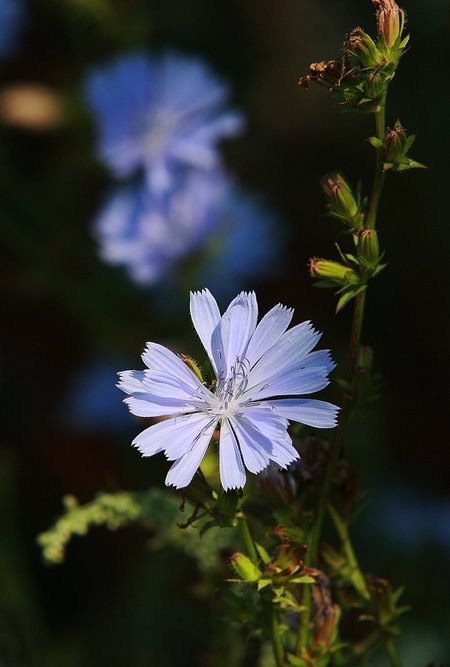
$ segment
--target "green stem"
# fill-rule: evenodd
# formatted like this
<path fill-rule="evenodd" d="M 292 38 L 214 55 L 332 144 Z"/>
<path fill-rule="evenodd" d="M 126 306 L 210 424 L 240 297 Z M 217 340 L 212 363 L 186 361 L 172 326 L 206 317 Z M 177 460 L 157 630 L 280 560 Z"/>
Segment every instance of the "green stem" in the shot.
<path fill-rule="evenodd" d="M 315 564 L 324 518 L 325 512 L 337 463 L 342 446 L 343 438 L 350 411 L 349 399 L 344 396 L 339 425 L 335 432 L 331 443 L 330 456 L 325 475 L 322 482 L 317 509 L 311 531 L 308 551 L 305 557 L 305 564 L 310 565 Z M 355 297 L 354 310 L 345 370 L 345 380 L 351 384 L 353 379 L 360 343 L 364 314 L 366 295 L 366 289 Z M 378 207 L 385 179 L 385 174 L 383 170 L 383 149 L 379 148 L 377 152 L 377 157 L 374 180 L 370 199 L 369 208 L 365 224 L 366 228 L 374 228 L 376 223 Z M 304 587 L 301 603 L 306 609 L 300 614 L 297 646 L 297 650 L 300 655 L 305 651 L 309 641 L 309 618 L 311 603 L 311 587 Z M 385 134 L 385 112 L 386 96 L 385 94 L 379 109 L 375 114 L 376 137 L 383 141 Z"/>
<path fill-rule="evenodd" d="M 385 649 L 390 661 L 391 667 L 403 667 L 401 660 L 398 654 L 393 641 L 392 638 L 385 638 Z"/>
<path fill-rule="evenodd" d="M 284 667 L 285 665 L 284 651 L 281 639 L 279 624 L 278 613 L 273 604 L 272 600 L 264 600 L 267 617 L 267 625 L 274 653 L 275 660 L 277 667 Z"/>
<path fill-rule="evenodd" d="M 276 665 L 278 667 L 285 667 L 285 657 L 280 632 L 278 615 L 272 600 L 267 598 L 263 595 L 262 599 L 268 634 L 272 644 Z M 237 525 L 241 540 L 248 555 L 254 564 L 257 565 L 259 560 L 255 544 L 250 531 L 247 519 L 242 512 L 237 517 Z"/>
<path fill-rule="evenodd" d="M 374 179 L 367 218 L 365 222 L 365 227 L 374 229 L 376 223 L 379 202 L 385 179 L 385 173 L 383 170 L 383 147 L 377 149 L 377 161 Z M 375 117 L 376 135 L 379 140 L 383 142 L 385 135 L 385 113 L 386 95 L 384 95 L 379 111 L 375 112 Z"/>
<path fill-rule="evenodd" d="M 242 543 L 248 555 L 254 564 L 258 565 L 258 556 L 256 548 L 250 532 L 249 526 L 245 515 L 241 514 L 237 518 L 237 525 Z"/>
<path fill-rule="evenodd" d="M 339 426 L 335 431 L 330 450 L 330 457 L 320 491 L 316 515 L 311 531 L 308 551 L 305 556 L 305 564 L 309 566 L 313 565 L 317 558 L 317 552 L 320 539 L 325 512 L 338 458 L 341 448 L 346 424 L 348 419 L 349 411 L 348 399 L 344 397 Z M 363 321 L 366 291 L 356 295 L 345 374 L 346 382 L 351 382 L 355 366 L 361 335 Z M 300 615 L 297 647 L 297 651 L 300 655 L 305 651 L 309 641 L 309 618 L 311 603 L 311 589 L 308 585 L 304 587 L 301 603 L 305 610 Z"/>

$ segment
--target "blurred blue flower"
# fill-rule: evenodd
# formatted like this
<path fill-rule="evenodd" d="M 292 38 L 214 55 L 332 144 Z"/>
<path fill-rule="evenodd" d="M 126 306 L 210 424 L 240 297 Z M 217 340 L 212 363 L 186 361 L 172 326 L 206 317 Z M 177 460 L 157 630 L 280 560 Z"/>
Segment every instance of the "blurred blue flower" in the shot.
<path fill-rule="evenodd" d="M 0 0 L 0 57 L 6 57 L 12 54 L 17 44 L 18 37 L 23 25 L 25 17 L 25 9 L 23 3 L 18 0 Z"/>
<path fill-rule="evenodd" d="M 117 189 L 112 193 L 95 221 L 94 230 L 100 245 L 100 254 L 105 261 L 114 264 L 125 265 L 132 279 L 141 284 L 151 285 L 163 279 L 177 261 L 200 246 L 208 232 L 217 224 L 220 207 L 228 187 L 228 181 L 221 172 L 206 173 L 189 169 L 178 175 L 178 187 L 172 191 L 155 193 L 142 182 Z"/>
<path fill-rule="evenodd" d="M 89 74 L 85 84 L 85 96 L 96 120 L 98 136 L 98 155 L 118 178 L 128 177 L 139 168 L 143 168 L 148 183 L 154 191 L 161 192 L 170 187 L 174 180 L 173 168 L 181 165 L 210 170 L 221 162 L 216 147 L 221 139 L 236 135 L 243 127 L 242 116 L 228 108 L 229 88 L 212 73 L 205 63 L 198 59 L 167 52 L 160 56 L 152 58 L 140 53 L 121 57 L 103 68 L 95 69 Z"/>
<path fill-rule="evenodd" d="M 194 287 L 202 280 L 222 296 L 227 296 L 250 277 L 273 273 L 281 249 L 280 226 L 275 224 L 275 216 L 266 211 L 261 200 L 243 194 L 220 169 L 210 172 L 189 169 L 177 173 L 178 187 L 170 192 L 154 193 L 142 182 L 117 189 L 109 197 L 94 224 L 94 232 L 99 242 L 101 258 L 110 263 L 125 266 L 132 279 L 143 285 L 153 285 L 163 280 L 174 267 L 189 255 L 198 251 L 199 269 L 190 274 L 190 282 Z"/>

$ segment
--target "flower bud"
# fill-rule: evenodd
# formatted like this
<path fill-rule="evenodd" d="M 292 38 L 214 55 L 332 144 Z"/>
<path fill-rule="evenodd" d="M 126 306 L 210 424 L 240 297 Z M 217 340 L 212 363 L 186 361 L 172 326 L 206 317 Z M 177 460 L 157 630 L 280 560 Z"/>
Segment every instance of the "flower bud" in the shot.
<path fill-rule="evenodd" d="M 382 74 L 376 71 L 369 73 L 366 79 L 365 86 L 367 97 L 372 100 L 376 100 L 381 97 L 386 89 L 386 81 Z"/>
<path fill-rule="evenodd" d="M 320 278 L 341 285 L 357 284 L 359 281 L 359 277 L 356 271 L 349 267 L 334 261 L 317 258 L 311 258 L 308 265 L 310 275 L 315 278 Z"/>
<path fill-rule="evenodd" d="M 240 579 L 247 582 L 255 582 L 260 578 L 261 574 L 259 569 L 247 556 L 242 553 L 236 552 L 230 558 L 230 565 Z"/>
<path fill-rule="evenodd" d="M 361 230 L 359 234 L 357 250 L 359 259 L 363 260 L 364 268 L 374 269 L 378 265 L 379 259 L 379 246 L 377 234 L 375 230 L 366 228 Z"/>
<path fill-rule="evenodd" d="M 371 0 L 376 8 L 376 15 L 378 35 L 383 36 L 387 47 L 391 49 L 397 40 L 401 35 L 403 31 L 405 20 L 405 12 L 399 8 L 395 0 Z"/>
<path fill-rule="evenodd" d="M 353 194 L 350 186 L 342 175 L 338 173 L 332 173 L 324 177 L 321 182 L 323 189 L 328 200 L 328 209 L 333 216 L 342 220 L 348 225 L 354 227 L 359 227 L 361 223 L 359 206 Z"/>
<path fill-rule="evenodd" d="M 393 129 L 387 129 L 384 140 L 384 157 L 385 161 L 396 165 L 405 155 L 405 149 L 407 146 L 407 136 L 405 131 L 398 120 L 395 124 Z"/>
<path fill-rule="evenodd" d="M 348 34 L 348 41 L 345 46 L 345 50 L 356 57 L 359 61 L 363 68 L 375 68 L 384 63 L 385 59 L 370 36 L 360 28 L 356 28 Z"/>

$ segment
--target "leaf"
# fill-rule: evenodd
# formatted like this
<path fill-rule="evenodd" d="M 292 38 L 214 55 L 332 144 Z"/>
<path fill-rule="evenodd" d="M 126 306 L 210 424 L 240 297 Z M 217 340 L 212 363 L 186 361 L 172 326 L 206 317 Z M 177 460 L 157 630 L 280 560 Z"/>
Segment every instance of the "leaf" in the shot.
<path fill-rule="evenodd" d="M 258 553 L 262 561 L 266 564 L 270 561 L 270 557 L 268 553 L 265 548 L 261 545 L 255 542 L 255 546 Z"/>
<path fill-rule="evenodd" d="M 311 584 L 315 583 L 316 580 L 311 576 L 307 575 L 303 575 L 303 576 L 296 577 L 291 579 L 290 581 L 291 583 L 306 584 Z"/>
<path fill-rule="evenodd" d="M 373 136 L 371 138 L 370 136 L 367 140 L 374 148 L 379 149 L 383 147 L 383 141 L 378 138 L 379 137 Z"/>

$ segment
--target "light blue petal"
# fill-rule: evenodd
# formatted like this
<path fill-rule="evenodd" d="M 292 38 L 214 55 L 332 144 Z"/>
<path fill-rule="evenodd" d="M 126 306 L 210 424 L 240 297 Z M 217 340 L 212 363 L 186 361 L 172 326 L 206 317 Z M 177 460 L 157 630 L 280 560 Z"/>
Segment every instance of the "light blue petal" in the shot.
<path fill-rule="evenodd" d="M 248 384 L 249 388 L 264 383 L 269 383 L 278 379 L 291 372 L 296 365 L 298 365 L 317 343 L 321 336 L 321 333 L 315 331 L 309 321 L 307 321 L 294 327 L 283 334 L 276 344 L 266 353 L 250 372 Z"/>
<path fill-rule="evenodd" d="M 203 431 L 199 434 L 192 446 L 182 457 L 176 460 L 170 469 L 166 477 L 166 485 L 178 488 L 186 487 L 191 481 L 203 458 L 212 436 L 216 425 L 216 421 L 210 421 L 209 426 L 204 427 Z"/>
<path fill-rule="evenodd" d="M 265 383 L 258 387 L 255 387 L 245 392 L 244 397 L 250 397 L 254 400 L 261 400 L 279 396 L 290 395 L 300 395 L 312 393 L 320 390 L 326 387 L 329 383 L 327 375 L 327 371 L 324 367 L 323 369 L 305 370 L 296 371 L 280 378 L 276 382 Z"/>
<path fill-rule="evenodd" d="M 231 425 L 235 432 L 246 468 L 251 472 L 257 474 L 267 467 L 270 461 L 268 453 L 273 451 L 272 443 L 255 428 L 249 419 L 242 417 L 230 419 Z"/>
<path fill-rule="evenodd" d="M 166 457 L 170 460 L 174 460 L 183 456 L 186 452 L 190 450 L 194 442 L 202 431 L 211 422 L 210 418 L 204 415 L 194 414 L 195 415 L 178 416 L 174 418 L 162 421 L 149 427 L 143 431 L 134 439 L 132 444 L 137 447 L 143 456 L 151 456 L 165 450 Z"/>
<path fill-rule="evenodd" d="M 217 376 L 218 370 L 215 359 L 218 353 L 212 354 L 212 339 L 213 333 L 220 321 L 220 312 L 217 303 L 209 291 L 205 289 L 200 292 L 191 292 L 190 297 L 190 310 L 192 321 L 199 337 L 206 351 Z"/>
<path fill-rule="evenodd" d="M 304 424 L 319 428 L 334 428 L 337 423 L 337 415 L 340 409 L 338 406 L 324 401 L 309 399 L 278 399 L 269 401 L 278 414 L 292 421 L 296 421 Z"/>
<path fill-rule="evenodd" d="M 225 418 L 221 425 L 219 454 L 220 456 L 220 477 L 222 486 L 225 490 L 243 488 L 246 480 L 246 475 L 239 448 L 236 438 L 228 422 Z"/>
<path fill-rule="evenodd" d="M 204 403 L 207 398 L 211 396 L 210 392 L 200 383 L 193 389 L 192 385 L 184 380 L 185 378 L 178 376 L 176 377 L 168 373 L 164 373 L 159 371 L 147 371 L 144 375 L 142 383 L 143 389 L 151 394 L 169 398 L 179 399 L 185 401 L 190 401 L 196 404 L 200 401 Z"/>
<path fill-rule="evenodd" d="M 211 397 L 213 395 L 209 391 L 191 371 L 183 361 L 168 349 L 156 343 L 149 342 L 142 356 L 144 362 L 150 370 L 164 373 L 183 380 L 188 386 L 192 388 L 192 393 L 200 391 Z"/>
<path fill-rule="evenodd" d="M 288 421 L 269 406 L 263 403 L 257 407 L 248 407 L 242 408 L 242 413 L 258 430 L 265 437 L 271 442 L 271 450 L 269 450 L 269 458 L 281 467 L 286 468 L 293 461 L 299 458 L 298 452 L 292 445 L 292 441 L 286 430 L 288 425 Z M 262 435 L 258 435 L 260 440 Z"/>
<path fill-rule="evenodd" d="M 234 368 L 238 359 L 242 362 L 250 339 L 255 330 L 258 314 L 258 309 L 255 292 L 248 293 L 242 292 L 231 303 L 222 317 L 220 324 L 220 330 L 225 358 L 226 371 L 229 375 L 233 366 Z"/>
<path fill-rule="evenodd" d="M 144 377 L 144 371 L 131 370 L 118 373 L 119 381 L 116 386 L 127 394 L 142 393 L 143 389 L 142 381 Z"/>
<path fill-rule="evenodd" d="M 196 405 L 175 399 L 164 398 L 146 393 L 141 394 L 134 394 L 124 400 L 132 414 L 139 417 L 156 417 L 188 413 L 197 411 Z"/>
<path fill-rule="evenodd" d="M 249 343 L 246 354 L 250 368 L 254 366 L 257 361 L 275 344 L 286 330 L 291 321 L 294 311 L 280 304 L 278 304 L 269 311 L 262 319 L 258 325 Z"/>

